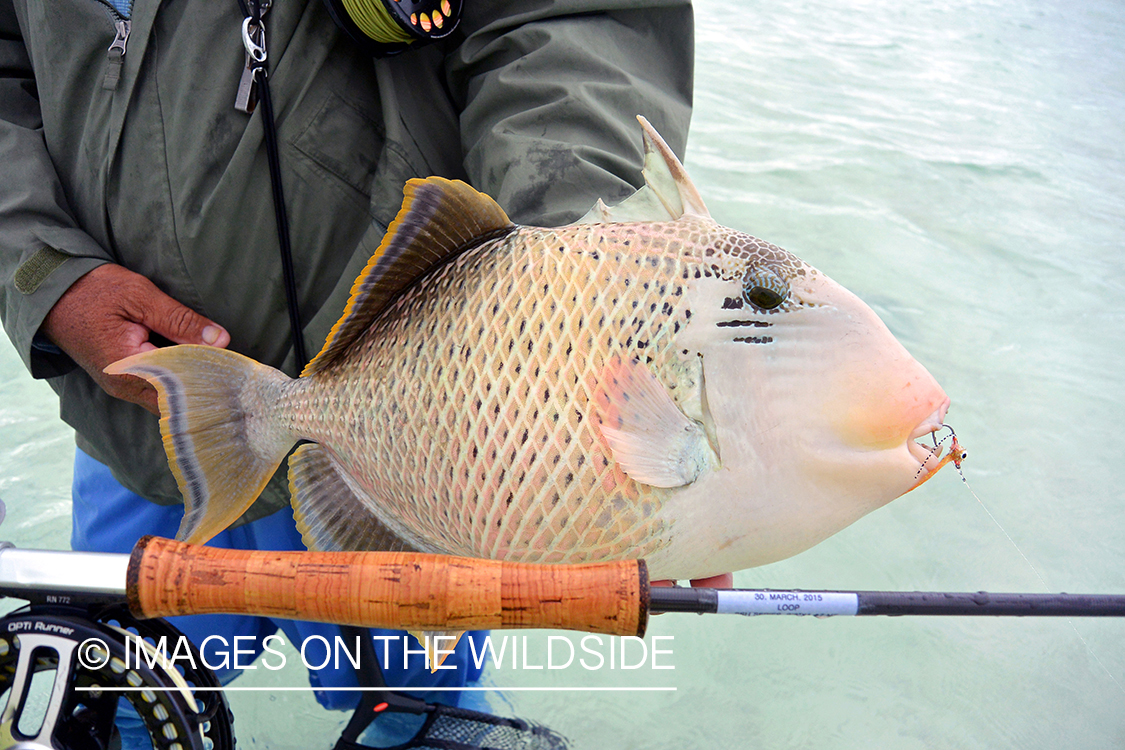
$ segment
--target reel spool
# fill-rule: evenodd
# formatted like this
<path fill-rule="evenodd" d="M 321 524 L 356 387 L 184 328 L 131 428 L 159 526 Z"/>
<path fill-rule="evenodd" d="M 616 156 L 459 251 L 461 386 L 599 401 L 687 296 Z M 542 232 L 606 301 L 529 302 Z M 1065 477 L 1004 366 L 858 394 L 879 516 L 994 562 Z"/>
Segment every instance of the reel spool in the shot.
<path fill-rule="evenodd" d="M 429 44 L 449 36 L 459 24 L 462 10 L 462 0 L 323 0 L 331 17 L 350 39 L 366 52 L 376 57 L 383 57 Z"/>
<path fill-rule="evenodd" d="M 234 746 L 231 714 L 221 690 L 201 691 L 199 700 L 192 696 L 191 687 L 220 688 L 217 678 L 203 663 L 200 654 L 180 632 L 164 620 L 136 620 L 122 608 L 113 608 L 93 620 L 84 609 L 33 605 L 0 619 L 0 701 L 6 702 L 0 717 L 0 750 L 108 750 L 119 745 L 115 723 L 119 697 L 127 699 L 140 716 L 155 750 L 231 750 Z M 155 647 L 162 639 L 172 647 L 182 643 L 191 648 L 191 660 L 179 653 L 173 663 Z M 149 644 L 145 654 L 139 655 L 135 639 L 139 637 Z M 127 692 L 108 688 L 131 688 Z"/>

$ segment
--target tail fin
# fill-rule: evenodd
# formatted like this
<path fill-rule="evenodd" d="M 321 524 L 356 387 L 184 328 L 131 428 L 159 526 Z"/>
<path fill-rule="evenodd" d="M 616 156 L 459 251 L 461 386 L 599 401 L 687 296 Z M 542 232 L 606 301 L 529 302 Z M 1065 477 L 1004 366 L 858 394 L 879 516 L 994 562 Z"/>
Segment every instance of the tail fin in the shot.
<path fill-rule="evenodd" d="M 283 373 L 231 351 L 204 346 L 180 345 L 138 354 L 110 365 L 104 372 L 115 375 L 128 374 L 146 379 L 158 390 L 161 431 L 169 463 L 184 498 L 186 512 L 176 537 L 181 541 L 202 544 L 232 524 L 255 501 L 297 438 L 264 411 L 272 396 L 290 381 Z"/>

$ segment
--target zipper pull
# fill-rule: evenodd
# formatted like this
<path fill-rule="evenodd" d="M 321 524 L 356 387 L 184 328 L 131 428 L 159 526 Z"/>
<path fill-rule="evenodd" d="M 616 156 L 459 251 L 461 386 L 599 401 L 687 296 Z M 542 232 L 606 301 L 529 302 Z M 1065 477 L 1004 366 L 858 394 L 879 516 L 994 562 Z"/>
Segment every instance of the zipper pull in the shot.
<path fill-rule="evenodd" d="M 252 113 L 256 107 L 258 97 L 256 76 L 258 70 L 265 61 L 267 57 L 265 46 L 265 32 L 262 25 L 254 25 L 251 18 L 246 18 L 243 23 L 242 30 L 243 41 L 246 52 L 244 69 L 241 76 L 236 97 L 235 108 L 241 112 Z"/>
<path fill-rule="evenodd" d="M 103 90 L 115 90 L 119 82 L 128 38 L 130 33 L 131 23 L 129 19 L 121 19 L 114 22 L 116 35 L 108 50 L 108 60 L 105 77 L 103 81 Z"/>
<path fill-rule="evenodd" d="M 239 111 L 250 114 L 255 110 L 258 101 L 257 76 L 260 69 L 264 73 L 264 65 L 267 58 L 264 18 L 271 5 L 271 0 L 266 0 L 260 4 L 257 24 L 251 16 L 244 19 L 242 25 L 242 38 L 245 51 L 245 64 L 236 95 L 235 108 Z"/>

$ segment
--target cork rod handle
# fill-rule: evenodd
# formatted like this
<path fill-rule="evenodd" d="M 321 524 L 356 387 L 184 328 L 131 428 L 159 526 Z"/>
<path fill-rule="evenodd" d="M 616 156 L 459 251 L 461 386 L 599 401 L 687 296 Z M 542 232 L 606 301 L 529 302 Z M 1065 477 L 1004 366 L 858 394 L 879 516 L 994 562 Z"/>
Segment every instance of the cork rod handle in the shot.
<path fill-rule="evenodd" d="M 415 630 L 462 630 L 504 628 L 557 628 L 618 635 L 644 635 L 648 614 L 648 579 L 644 560 L 576 565 L 537 565 L 404 552 L 285 552 L 230 550 L 191 545 L 156 537 L 143 537 L 135 547 L 128 564 L 127 595 L 131 611 L 141 617 L 213 613 L 251 614 L 373 627 Z"/>

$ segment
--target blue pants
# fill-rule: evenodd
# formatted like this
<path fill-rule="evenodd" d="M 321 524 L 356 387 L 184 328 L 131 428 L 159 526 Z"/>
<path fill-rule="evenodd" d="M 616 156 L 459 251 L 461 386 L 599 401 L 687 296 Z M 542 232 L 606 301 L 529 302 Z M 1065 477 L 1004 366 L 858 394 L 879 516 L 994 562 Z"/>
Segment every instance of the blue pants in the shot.
<path fill-rule="evenodd" d="M 71 543 L 73 550 L 129 553 L 141 535 L 174 536 L 184 512 L 181 506 L 159 506 L 129 491 L 114 479 L 107 467 L 79 450 L 76 455 L 73 486 L 73 527 Z M 336 625 L 239 615 L 199 615 L 168 619 L 199 646 L 211 635 L 211 644 L 224 644 L 229 652 L 237 642 L 244 652 L 238 663 L 244 665 L 263 652 L 263 639 L 281 630 L 284 638 L 298 650 L 309 638 L 307 664 L 324 662 L 325 652 L 318 635 L 332 645 L 341 631 Z M 456 669 L 429 672 L 421 656 L 410 655 L 409 668 L 403 669 L 404 640 L 400 631 L 371 629 L 372 635 L 390 636 L 385 681 L 391 687 L 410 686 L 415 694 L 427 699 L 427 687 L 461 687 L 480 678 L 481 672 L 471 661 L 467 639 L 463 637 L 444 664 L 454 664 Z M 223 549 L 305 550 L 288 507 L 272 515 L 219 534 L 209 544 Z M 309 669 L 309 682 L 315 688 L 348 688 L 357 686 L 355 670 L 341 654 L 340 668 Z M 318 702 L 329 709 L 353 709 L 358 702 L 358 692 L 314 690 Z M 225 684 L 240 672 L 231 665 L 214 671 Z M 457 705 L 462 692 L 439 692 L 441 703 Z M 219 665 L 223 655 L 209 648 L 204 650 L 203 657 L 210 665 Z M 382 666 L 384 641 L 374 642 Z M 408 644 L 412 654 L 422 648 L 413 638 Z"/>

